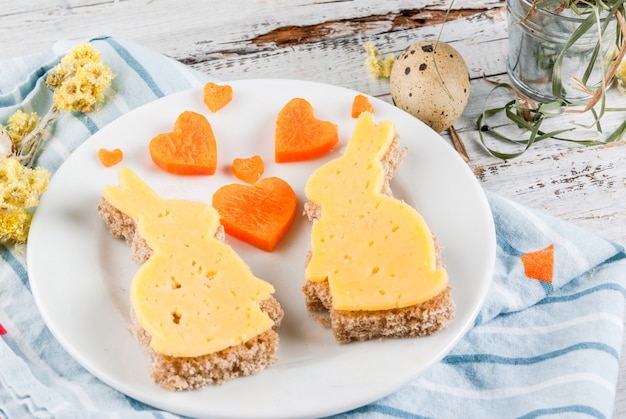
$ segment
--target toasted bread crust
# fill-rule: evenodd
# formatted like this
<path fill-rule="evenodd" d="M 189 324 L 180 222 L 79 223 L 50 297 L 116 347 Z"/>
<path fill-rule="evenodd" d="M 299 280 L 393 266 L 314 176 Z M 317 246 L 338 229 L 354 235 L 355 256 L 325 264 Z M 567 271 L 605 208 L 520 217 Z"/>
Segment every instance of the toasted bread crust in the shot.
<path fill-rule="evenodd" d="M 220 384 L 228 380 L 241 376 L 246 376 L 254 374 L 273 364 L 277 361 L 277 353 L 279 341 L 277 330 L 283 317 L 283 312 L 278 302 L 273 296 L 261 302 L 261 307 L 275 323 L 273 328 L 264 332 L 241 344 L 229 347 L 217 352 L 196 357 L 174 357 L 158 353 L 150 347 L 151 336 L 136 320 L 133 313 L 133 327 L 131 331 L 136 337 L 151 360 L 151 376 L 156 383 L 171 391 L 179 391 L 190 390 L 210 385 Z"/>
<path fill-rule="evenodd" d="M 440 331 L 453 321 L 455 314 L 455 307 L 449 287 L 428 301 L 407 307 L 384 310 L 359 311 L 337 310 L 333 308 L 331 295 L 328 280 L 320 282 L 307 281 L 302 289 L 305 296 L 305 306 L 311 312 L 328 312 L 330 316 L 330 327 L 337 342 L 344 343 L 381 338 L 397 338 L 426 336 Z M 381 160 L 385 176 L 385 180 L 380 193 L 392 196 L 390 183 L 394 173 L 401 164 L 407 153 L 407 148 L 399 146 L 396 137 Z M 320 217 L 322 209 L 316 203 L 308 201 L 305 205 L 303 214 L 311 221 Z M 437 251 L 437 265 L 441 266 L 440 250 L 437 238 L 433 237 Z M 328 325 L 328 319 L 323 318 L 319 321 L 324 325 Z M 306 258 L 305 265 L 309 262 L 311 255 L 309 251 Z"/>
<path fill-rule="evenodd" d="M 276 362 L 279 339 L 277 331 L 284 314 L 280 304 L 273 296 L 259 303 L 261 309 L 274 321 L 274 327 L 238 345 L 229 347 L 217 352 L 195 357 L 176 357 L 160 354 L 150 347 L 151 336 L 137 321 L 131 308 L 132 325 L 130 331 L 139 341 L 150 360 L 151 376 L 156 383 L 172 391 L 190 390 L 213 384 L 220 384 L 227 380 L 256 373 Z M 123 239 L 132 246 L 131 259 L 139 263 L 144 263 L 149 259 L 153 252 L 144 239 L 138 234 L 135 220 L 120 211 L 102 196 L 97 210 L 112 235 L 116 238 Z M 216 234 L 216 238 L 224 240 L 223 227 Z"/>
<path fill-rule="evenodd" d="M 384 310 L 360 311 L 336 310 L 333 307 L 328 281 L 318 282 L 307 281 L 303 288 L 306 306 L 309 311 L 314 312 L 328 311 L 330 315 L 330 326 L 337 343 L 347 343 L 353 341 L 362 341 L 380 338 L 393 338 L 416 337 L 431 335 L 443 329 L 454 319 L 455 309 L 449 287 L 430 300 L 409 307 Z"/>

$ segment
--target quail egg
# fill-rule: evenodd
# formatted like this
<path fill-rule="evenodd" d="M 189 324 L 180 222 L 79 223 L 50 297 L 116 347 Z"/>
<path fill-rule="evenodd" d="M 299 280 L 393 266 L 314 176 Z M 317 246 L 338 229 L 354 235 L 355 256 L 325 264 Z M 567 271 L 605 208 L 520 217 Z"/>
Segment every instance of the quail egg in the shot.
<path fill-rule="evenodd" d="M 468 101 L 470 90 L 470 84 L 468 68 L 461 54 L 449 44 L 434 40 L 414 43 L 403 51 L 394 62 L 390 76 L 390 85 L 391 95 L 395 105 L 416 117 L 438 132 L 448 129 L 459 117 L 463 113 Z"/>

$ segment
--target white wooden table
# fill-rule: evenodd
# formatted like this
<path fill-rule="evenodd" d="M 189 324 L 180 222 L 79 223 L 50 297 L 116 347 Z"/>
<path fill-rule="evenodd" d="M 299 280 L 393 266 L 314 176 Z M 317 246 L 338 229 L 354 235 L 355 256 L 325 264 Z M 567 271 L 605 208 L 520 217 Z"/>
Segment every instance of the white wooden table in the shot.
<path fill-rule="evenodd" d="M 232 0 L 226 1 L 156 0 L 74 0 L 16 1 L 0 0 L 0 58 L 9 58 L 49 48 L 55 41 L 63 39 L 82 40 L 98 35 L 113 35 L 137 42 L 223 80 L 266 77 L 305 79 L 351 88 L 391 102 L 388 80 L 372 78 L 364 63 L 366 57 L 363 43 L 371 40 L 381 53 L 398 53 L 415 41 L 438 37 L 455 47 L 467 61 L 472 81 L 469 104 L 455 126 L 466 146 L 470 159 L 469 163 L 486 189 L 569 221 L 616 242 L 626 245 L 626 146 L 624 142 L 586 148 L 556 141 L 543 141 L 522 156 L 507 163 L 490 156 L 479 143 L 476 121 L 493 86 L 488 80 L 506 81 L 505 56 L 507 49 L 507 27 L 504 0 L 457 0 L 447 22 L 442 26 L 450 0 L 381 1 L 377 0 L 344 1 L 334 0 Z M 622 352 L 622 362 L 614 417 L 626 417 L 626 346 Z M 614 112 L 603 119 L 606 132 L 626 117 L 626 113 Z M 489 107 L 504 104 L 510 97 L 499 94 L 490 97 Z M 554 120 L 554 124 L 566 125 L 573 115 L 564 115 Z M 626 99 L 614 95 L 612 104 L 626 105 Z M 448 142 L 447 133 L 441 133 Z"/>

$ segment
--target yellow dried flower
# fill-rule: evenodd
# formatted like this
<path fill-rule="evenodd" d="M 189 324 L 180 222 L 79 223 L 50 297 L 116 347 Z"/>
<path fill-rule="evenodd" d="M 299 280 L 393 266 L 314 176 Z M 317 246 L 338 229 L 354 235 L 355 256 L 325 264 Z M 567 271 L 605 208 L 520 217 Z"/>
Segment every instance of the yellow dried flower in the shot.
<path fill-rule="evenodd" d="M 102 63 L 100 52 L 92 45 L 87 43 L 79 45 L 62 58 L 61 62 L 50 72 L 46 80 L 47 85 L 55 90 L 54 99 L 54 105 L 59 111 L 73 112 L 77 111 L 86 112 L 90 111 L 96 103 L 104 100 L 104 92 L 113 78 L 113 74 L 110 68 Z"/>
<path fill-rule="evenodd" d="M 48 187 L 49 173 L 43 166 L 32 169 L 23 166 L 15 159 L 2 155 L 0 159 L 0 242 L 20 244 L 26 242 L 33 214 L 28 209 L 38 205 L 40 196 Z"/>
<path fill-rule="evenodd" d="M 0 243 L 9 243 L 22 244 L 26 242 L 32 219 L 32 215 L 30 211 L 25 209 L 9 213 L 0 213 Z"/>
<path fill-rule="evenodd" d="M 34 113 L 26 114 L 21 111 L 17 111 L 9 122 L 10 129 L 11 147 L 7 147 L 6 140 L 0 133 L 0 154 L 6 155 L 10 154 L 23 165 L 30 168 L 34 165 L 37 157 L 48 137 L 46 130 L 49 124 L 56 120 L 61 112 L 90 112 L 96 103 L 105 100 L 105 91 L 111 83 L 114 76 L 110 68 L 101 62 L 101 53 L 93 45 L 86 43 L 77 46 L 61 59 L 60 63 L 49 72 L 45 82 L 54 92 L 53 100 L 54 104 L 41 119 Z"/>
<path fill-rule="evenodd" d="M 60 87 L 62 83 L 67 75 L 65 69 L 59 67 L 49 73 L 46 78 L 46 83 L 49 88 L 55 90 Z"/>
<path fill-rule="evenodd" d="M 365 42 L 364 47 L 368 56 L 366 60 L 366 63 L 372 75 L 377 78 L 390 78 L 391 70 L 396 57 L 391 53 L 387 54 L 383 59 L 378 51 L 372 42 Z"/>
<path fill-rule="evenodd" d="M 78 69 L 90 63 L 101 63 L 101 54 L 91 43 L 84 43 L 77 46 L 62 58 L 60 63 L 48 74 L 46 81 L 47 84 L 51 89 L 56 90 L 62 84 L 65 79 L 74 75 Z"/>
<path fill-rule="evenodd" d="M 10 116 L 7 122 L 7 130 L 14 144 L 18 146 L 23 138 L 34 130 L 40 120 L 40 119 L 36 112 L 26 113 L 18 109 L 14 114 Z"/>
<path fill-rule="evenodd" d="M 78 45 L 62 58 L 61 64 L 67 68 L 73 68 L 75 69 L 83 66 L 89 63 L 100 62 L 101 60 L 101 53 L 90 43 L 84 43 Z"/>
<path fill-rule="evenodd" d="M 36 206 L 39 202 L 39 195 L 47 189 L 49 177 L 49 173 L 44 167 L 38 167 L 34 169 L 30 169 L 20 164 L 17 160 L 4 156 L 0 156 L 0 213 L 6 214 L 19 211 Z"/>

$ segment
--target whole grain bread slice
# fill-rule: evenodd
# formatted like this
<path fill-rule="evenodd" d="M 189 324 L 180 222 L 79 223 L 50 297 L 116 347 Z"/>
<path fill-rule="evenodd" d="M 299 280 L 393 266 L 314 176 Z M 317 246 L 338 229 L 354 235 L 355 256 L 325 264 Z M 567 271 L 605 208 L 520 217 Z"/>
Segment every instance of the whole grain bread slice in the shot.
<path fill-rule="evenodd" d="M 381 338 L 393 338 L 416 337 L 431 335 L 443 329 L 453 321 L 455 316 L 455 306 L 451 293 L 451 287 L 446 288 L 430 300 L 411 306 L 386 310 L 358 311 L 338 310 L 334 309 L 328 280 L 319 282 L 307 281 L 302 288 L 305 298 L 305 304 L 308 311 L 312 313 L 329 313 L 329 318 L 319 317 L 320 323 L 331 328 L 336 341 L 340 343 L 347 343 L 353 341 L 362 341 Z M 381 193 L 392 196 L 392 191 L 390 185 L 392 177 L 406 156 L 408 149 L 399 145 L 396 137 L 381 160 L 384 172 L 385 180 L 382 187 Z M 303 214 L 311 221 L 320 217 L 322 208 L 310 201 L 305 204 Z M 440 250 L 436 237 L 434 237 L 437 251 L 437 264 L 441 267 Z M 306 258 L 305 266 L 310 261 L 310 252 Z"/>
<path fill-rule="evenodd" d="M 217 352 L 195 357 L 175 357 L 158 353 L 150 347 L 151 336 L 137 321 L 131 308 L 132 323 L 130 331 L 140 343 L 150 360 L 150 374 L 154 381 L 165 388 L 174 391 L 190 390 L 213 384 L 219 384 L 236 377 L 254 374 L 275 363 L 277 359 L 279 340 L 278 329 L 284 314 L 280 304 L 273 296 L 259 303 L 261 309 L 274 321 L 274 327 L 238 345 L 229 347 Z M 154 252 L 138 232 L 135 220 L 115 207 L 102 196 L 97 210 L 112 236 L 124 240 L 132 246 L 131 259 L 139 263 L 145 263 Z M 225 236 L 221 227 L 216 234 L 216 238 L 223 241 Z"/>

